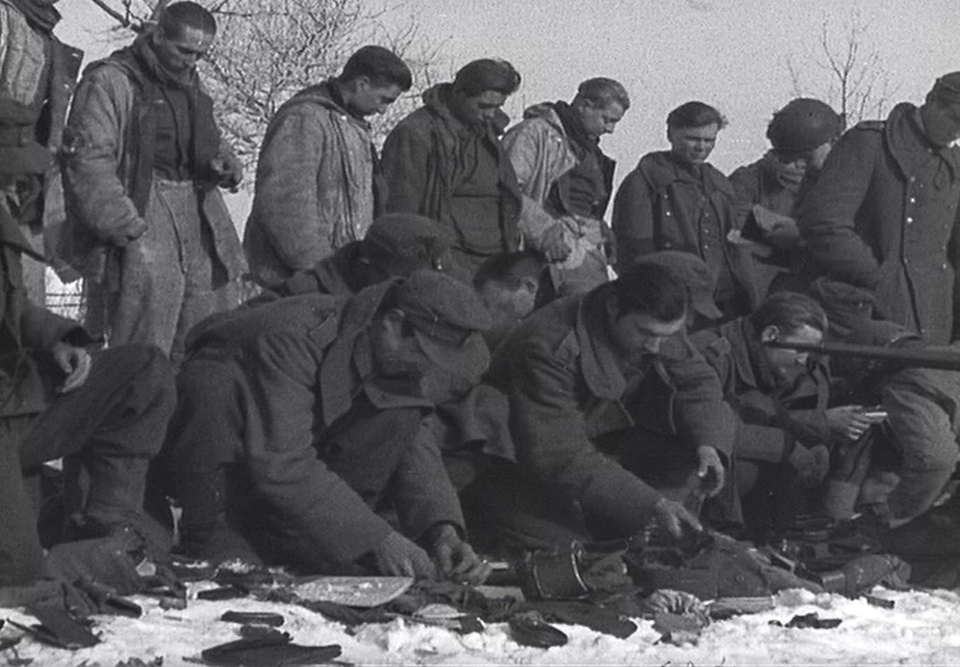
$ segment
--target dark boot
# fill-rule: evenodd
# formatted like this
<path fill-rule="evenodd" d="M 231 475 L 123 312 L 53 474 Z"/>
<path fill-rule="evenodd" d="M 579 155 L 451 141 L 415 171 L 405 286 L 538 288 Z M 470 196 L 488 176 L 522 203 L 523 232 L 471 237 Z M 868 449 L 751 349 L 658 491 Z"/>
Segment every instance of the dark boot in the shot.
<path fill-rule="evenodd" d="M 182 508 L 180 523 L 180 551 L 188 556 L 210 560 L 216 562 L 238 558 L 248 562 L 261 562 L 255 551 L 246 539 L 228 523 L 226 505 L 226 475 L 224 469 L 215 471 L 199 472 L 178 472 L 175 481 L 177 496 Z"/>

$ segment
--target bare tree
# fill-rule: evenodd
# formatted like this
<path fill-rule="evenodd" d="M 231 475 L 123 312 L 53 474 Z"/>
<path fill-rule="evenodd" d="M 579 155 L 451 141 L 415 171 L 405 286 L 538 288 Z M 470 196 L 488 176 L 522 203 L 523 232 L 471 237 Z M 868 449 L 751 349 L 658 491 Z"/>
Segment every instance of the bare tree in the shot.
<path fill-rule="evenodd" d="M 891 88 L 889 75 L 878 50 L 870 46 L 868 39 L 870 26 L 857 9 L 840 23 L 839 29 L 827 19 L 823 21 L 817 50 L 815 54 L 800 57 L 787 56 L 786 65 L 795 94 L 799 96 L 813 96 L 824 100 L 840 112 L 845 126 L 854 124 L 866 118 L 878 118 L 884 116 L 896 90 Z M 804 64 L 813 66 L 817 73 L 812 84 L 806 83 L 802 73 L 808 69 Z"/>
<path fill-rule="evenodd" d="M 401 116 L 418 106 L 420 93 L 437 79 L 435 72 L 442 42 L 429 45 L 421 33 L 419 17 L 400 6 L 369 9 L 370 3 L 358 0 L 200 0 L 218 17 L 218 38 L 209 56 L 201 65 L 201 73 L 217 107 L 218 119 L 229 141 L 248 167 L 254 164 L 268 123 L 280 105 L 299 90 L 336 74 L 352 52 L 364 44 L 375 43 L 385 46 L 403 57 L 414 73 L 415 87 L 393 105 L 388 113 L 374 121 L 375 137 L 380 141 Z M 90 0 L 126 28 L 139 32 L 170 0 Z"/>

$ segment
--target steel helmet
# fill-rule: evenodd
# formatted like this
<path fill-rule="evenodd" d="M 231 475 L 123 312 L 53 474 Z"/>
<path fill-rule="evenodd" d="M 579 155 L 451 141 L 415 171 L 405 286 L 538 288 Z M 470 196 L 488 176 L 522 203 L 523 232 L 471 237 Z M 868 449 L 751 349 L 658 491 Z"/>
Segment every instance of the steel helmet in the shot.
<path fill-rule="evenodd" d="M 835 139 L 843 131 L 841 117 L 827 104 L 814 98 L 796 98 L 774 114 L 768 126 L 766 135 L 777 152 L 787 154 L 797 154 L 812 150 Z"/>

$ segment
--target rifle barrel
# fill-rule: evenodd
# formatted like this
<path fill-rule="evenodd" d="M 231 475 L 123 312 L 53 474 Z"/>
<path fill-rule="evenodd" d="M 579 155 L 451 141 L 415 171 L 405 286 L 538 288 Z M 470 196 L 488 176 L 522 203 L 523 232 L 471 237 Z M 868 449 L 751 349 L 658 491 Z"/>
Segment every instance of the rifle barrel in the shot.
<path fill-rule="evenodd" d="M 823 342 L 818 344 L 796 343 L 781 341 L 770 341 L 763 344 L 769 347 L 787 349 L 824 355 L 842 356 L 898 362 L 904 366 L 956 371 L 960 371 L 960 352 L 954 350 L 941 348 L 892 348 L 837 342 Z"/>

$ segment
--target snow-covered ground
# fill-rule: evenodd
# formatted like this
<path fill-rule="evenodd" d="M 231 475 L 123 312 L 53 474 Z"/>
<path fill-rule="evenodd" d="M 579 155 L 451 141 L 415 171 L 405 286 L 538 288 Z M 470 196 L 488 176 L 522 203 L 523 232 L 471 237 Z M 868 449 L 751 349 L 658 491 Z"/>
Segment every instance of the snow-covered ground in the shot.
<path fill-rule="evenodd" d="M 36 667 L 110 667 L 136 656 L 146 662 L 162 656 L 164 667 L 195 664 L 202 649 L 239 638 L 236 625 L 217 620 L 225 610 L 280 612 L 287 620 L 281 629 L 292 634 L 295 643 L 309 645 L 339 643 L 343 650 L 340 660 L 359 665 L 487 665 L 491 664 L 704 666 L 801 664 L 808 665 L 960 665 L 960 595 L 952 591 L 900 592 L 877 589 L 874 595 L 895 601 L 893 610 L 875 606 L 862 599 L 852 600 L 836 595 L 791 591 L 780 593 L 774 610 L 713 623 L 703 631 L 696 645 L 675 646 L 661 642 L 650 621 L 638 620 L 638 631 L 624 641 L 577 626 L 558 625 L 571 639 L 566 646 L 544 650 L 520 646 L 511 638 L 506 624 L 489 624 L 483 633 L 460 635 L 446 629 L 396 619 L 389 623 L 365 625 L 350 632 L 342 625 L 298 606 L 244 599 L 215 602 L 192 600 L 186 610 L 165 610 L 143 598 L 146 612 L 142 618 L 97 617 L 97 628 L 104 642 L 94 647 L 73 652 L 42 646 L 26 638 L 12 651 L 0 652 L 0 664 L 18 664 L 16 658 L 31 659 Z M 794 616 L 811 612 L 843 621 L 834 629 L 795 629 L 770 624 L 774 621 L 788 623 Z M 0 610 L 0 617 L 30 623 L 32 618 L 13 610 Z M 3 638 L 18 632 L 8 625 L 0 633 Z"/>

